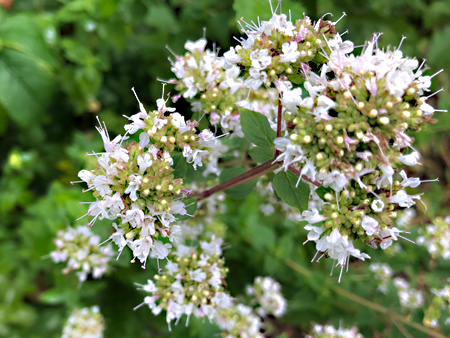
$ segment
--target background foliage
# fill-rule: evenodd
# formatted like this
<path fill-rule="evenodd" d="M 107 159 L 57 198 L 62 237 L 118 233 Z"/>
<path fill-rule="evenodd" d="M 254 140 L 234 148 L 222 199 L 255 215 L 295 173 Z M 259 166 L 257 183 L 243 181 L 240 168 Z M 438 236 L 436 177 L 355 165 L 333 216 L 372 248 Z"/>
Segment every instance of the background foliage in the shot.
<path fill-rule="evenodd" d="M 86 211 L 78 202 L 86 199 L 79 186 L 71 186 L 69 180 L 75 180 L 80 169 L 91 166 L 84 154 L 88 149 L 100 149 L 100 138 L 94 133 L 95 115 L 105 120 L 111 134 L 123 133 L 124 115 L 134 114 L 139 109 L 130 89 L 134 86 L 142 100 L 149 109 L 161 94 L 161 85 L 155 78 L 167 79 L 171 77 L 166 44 L 177 53 L 182 53 L 185 41 L 201 38 L 205 26 L 207 39 L 224 48 L 233 44 L 232 36 L 239 34 L 235 18 L 267 19 L 271 16 L 268 2 L 260 0 L 43 0 L 23 1 L 0 0 L 0 19 L 0 337 L 59 337 L 63 324 L 73 307 L 98 304 L 106 319 L 106 337 L 164 337 L 168 335 L 164 317 L 155 317 L 146 309 L 132 310 L 144 297 L 133 283 L 144 283 L 157 269 L 149 263 L 146 271 L 129 264 L 130 256 L 126 251 L 115 264 L 111 275 L 100 281 L 88 281 L 79 289 L 75 276 L 61 275 L 61 268 L 44 257 L 54 248 L 52 240 L 58 230 L 77 224 L 76 219 Z M 336 291 L 337 277 L 329 277 L 330 263 L 310 264 L 314 246 L 302 246 L 306 233 L 301 225 L 280 218 L 266 217 L 260 212 L 261 197 L 253 192 L 245 201 L 226 199 L 227 212 L 222 221 L 228 225 L 226 259 L 230 272 L 227 282 L 232 294 L 238 294 L 258 275 L 270 275 L 281 281 L 290 308 L 283 321 L 270 323 L 278 328 L 281 337 L 300 337 L 312 322 L 351 325 L 356 324 L 366 337 L 397 337 L 405 335 L 400 321 L 389 313 L 399 313 L 414 323 L 422 324 L 424 310 L 402 313 L 392 284 L 387 295 L 380 294 L 366 264 L 352 263 L 350 272 Z M 349 29 L 348 38 L 360 45 L 375 32 L 383 32 L 382 45 L 396 46 L 404 34 L 407 38 L 401 47 L 406 55 L 425 58 L 433 73 L 443 67 L 445 71 L 434 78 L 434 88 L 450 90 L 450 58 L 447 51 L 450 38 L 450 3 L 446 0 L 375 0 L 364 2 L 356 0 L 283 1 L 284 13 L 290 8 L 294 19 L 304 12 L 315 20 L 328 11 L 339 17 L 344 10 L 348 15 L 338 25 Z M 439 122 L 420 134 L 416 145 L 424 157 L 415 174 L 425 179 L 439 177 L 440 183 L 422 185 L 427 189 L 423 198 L 429 208 L 426 216 L 421 209 L 411 228 L 413 238 L 417 237 L 417 229 L 433 217 L 450 215 L 450 180 L 450 114 L 439 113 Z M 397 274 L 407 278 L 412 285 L 423 290 L 442 287 L 450 271 L 449 262 L 432 260 L 424 248 L 404 242 L 400 252 L 370 252 L 373 262 L 388 262 Z M 218 330 L 211 325 L 192 320 L 188 329 L 181 324 L 174 328 L 171 337 L 212 337 Z M 384 306 L 388 312 L 376 311 L 342 295 L 346 291 Z M 433 98 L 440 109 L 450 109 L 450 96 L 444 92 Z M 110 224 L 97 222 L 93 230 L 106 238 Z M 408 326 L 411 336 L 424 338 L 428 335 Z M 179 101 L 177 110 L 189 116 L 187 105 Z M 450 334 L 450 326 L 441 326 L 445 335 Z"/>

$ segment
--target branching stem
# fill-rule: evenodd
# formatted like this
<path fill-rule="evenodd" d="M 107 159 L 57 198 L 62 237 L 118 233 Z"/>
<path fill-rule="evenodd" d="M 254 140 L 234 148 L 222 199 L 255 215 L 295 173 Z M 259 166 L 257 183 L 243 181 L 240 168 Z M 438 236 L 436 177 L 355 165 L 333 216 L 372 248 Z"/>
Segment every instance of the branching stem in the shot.
<path fill-rule="evenodd" d="M 222 183 L 210 189 L 206 190 L 202 192 L 194 192 L 188 195 L 188 197 L 192 197 L 205 198 L 217 192 L 229 189 L 241 184 L 245 183 L 256 178 L 273 171 L 279 166 L 280 162 L 275 161 L 280 153 L 279 150 L 276 150 L 275 157 L 272 159 L 256 167 L 249 170 L 249 171 L 229 180 Z M 281 137 L 281 131 L 282 109 L 281 100 L 282 96 L 280 92 L 278 100 L 277 127 L 277 137 Z M 301 173 L 293 167 L 289 166 L 289 170 L 302 177 L 306 181 L 319 187 L 321 186 L 321 184 L 312 180 L 305 175 L 301 175 Z"/>

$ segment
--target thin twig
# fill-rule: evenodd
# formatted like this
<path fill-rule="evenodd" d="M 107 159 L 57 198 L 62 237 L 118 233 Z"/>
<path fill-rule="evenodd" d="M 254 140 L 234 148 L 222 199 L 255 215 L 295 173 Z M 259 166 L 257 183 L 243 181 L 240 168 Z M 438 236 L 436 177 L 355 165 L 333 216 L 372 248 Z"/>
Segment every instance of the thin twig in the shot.
<path fill-rule="evenodd" d="M 247 182 L 263 175 L 269 172 L 273 171 L 278 167 L 278 163 L 273 159 L 268 161 L 244 173 L 222 183 L 212 188 L 202 192 L 195 192 L 188 195 L 188 197 L 194 197 L 205 198 L 209 196 L 214 193 L 232 188 L 236 186 Z"/>
<path fill-rule="evenodd" d="M 318 187 L 322 186 L 321 185 L 321 184 L 312 180 L 305 175 L 301 175 L 300 171 L 299 171 L 291 166 L 288 167 L 289 170 L 297 175 L 303 177 L 301 178 Z"/>
<path fill-rule="evenodd" d="M 346 290 L 338 286 L 335 285 L 331 287 L 333 291 L 346 298 L 362 305 L 373 310 L 381 313 L 385 315 L 396 324 L 395 321 L 399 324 L 399 322 L 409 326 L 429 335 L 434 338 L 447 338 L 441 333 L 431 328 L 426 327 L 417 323 L 412 322 L 407 318 L 396 313 L 392 312 L 392 310 L 383 306 L 368 300 Z M 296 263 L 291 260 L 285 260 L 285 264 L 306 277 L 311 276 L 311 272 L 300 265 Z"/>

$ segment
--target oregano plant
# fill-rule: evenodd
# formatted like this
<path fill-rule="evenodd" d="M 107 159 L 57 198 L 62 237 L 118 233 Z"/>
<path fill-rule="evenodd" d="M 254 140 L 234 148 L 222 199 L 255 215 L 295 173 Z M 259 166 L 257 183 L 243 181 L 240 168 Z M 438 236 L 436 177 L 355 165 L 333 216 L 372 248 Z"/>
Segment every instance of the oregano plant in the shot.
<path fill-rule="evenodd" d="M 423 183 L 419 178 L 409 177 L 405 168 L 419 164 L 420 154 L 414 147 L 414 134 L 434 122 L 433 114 L 440 111 L 429 104 L 431 80 L 434 75 L 424 75 L 425 63 L 403 55 L 400 47 L 384 49 L 379 47 L 380 34 L 375 34 L 360 48 L 340 35 L 338 21 L 328 21 L 326 15 L 315 22 L 302 13 L 283 14 L 280 1 L 268 21 L 238 21 L 243 33 L 229 50 L 209 49 L 206 38 L 186 42 L 184 55 L 175 54 L 169 59 L 173 77 L 166 85 L 172 87 L 170 95 L 163 94 L 155 105 L 142 103 L 137 95 L 139 88 L 132 89 L 137 101 L 137 112 L 127 117 L 123 136 L 110 137 L 105 122 L 98 121 L 97 129 L 104 143 L 104 151 L 87 153 L 97 159 L 97 167 L 81 170 L 78 176 L 95 198 L 82 218 L 90 226 L 95 226 L 96 220 L 111 220 L 111 235 L 99 247 L 100 239 L 79 227 L 57 235 L 57 249 L 51 255 L 56 262 L 67 261 L 65 272 L 77 271 L 81 284 L 90 273 L 95 279 L 108 272 L 107 263 L 112 261 L 111 241 L 118 258 L 125 249 L 132 252 L 132 263 L 139 264 L 144 270 L 149 259 L 158 260 L 159 271 L 145 282 L 136 281 L 145 298 L 136 308 L 147 307 L 155 315 L 165 316 L 169 329 L 184 317 L 188 326 L 190 317 L 206 318 L 221 328 L 223 337 L 265 337 L 271 334 L 267 319 L 282 316 L 288 307 L 279 283 L 273 277 L 259 277 L 238 297 L 230 296 L 225 280 L 229 271 L 222 253 L 226 231 L 223 223 L 215 221 L 215 215 L 224 213 L 224 198 L 244 199 L 254 190 L 266 199 L 260 210 L 266 215 L 281 213 L 307 230 L 303 244 L 316 247 L 312 261 L 329 260 L 331 273 L 337 267 L 339 283 L 353 261 L 367 261 L 372 250 L 385 250 L 399 240 L 412 242 L 400 221 L 421 199 L 421 194 L 409 192 Z M 315 337 L 361 337 L 356 330 L 314 325 L 311 335 Z M 181 98 L 190 103 L 190 112 L 176 111 L 172 104 Z M 373 271 L 380 276 L 390 276 L 387 267 L 375 266 Z M 436 290 L 436 304 L 443 302 L 444 290 Z M 396 285 L 403 293 L 409 288 L 400 280 Z"/>

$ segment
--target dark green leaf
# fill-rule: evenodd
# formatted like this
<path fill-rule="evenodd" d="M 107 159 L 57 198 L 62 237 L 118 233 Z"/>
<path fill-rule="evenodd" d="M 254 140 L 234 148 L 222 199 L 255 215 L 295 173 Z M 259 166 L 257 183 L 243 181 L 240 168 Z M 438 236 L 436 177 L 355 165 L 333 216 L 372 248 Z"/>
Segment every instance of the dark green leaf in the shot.
<path fill-rule="evenodd" d="M 225 190 L 225 193 L 230 197 L 234 199 L 242 199 L 248 195 L 252 191 L 255 186 L 257 181 L 255 179 L 245 183 L 229 189 Z M 245 168 L 239 167 L 235 167 L 229 168 L 223 170 L 219 178 L 220 182 L 222 183 L 244 173 L 247 171 Z"/>
<path fill-rule="evenodd" d="M 242 110 L 240 114 L 242 130 L 246 139 L 252 143 L 258 146 L 265 147 L 269 147 L 273 145 L 273 141 L 276 136 L 276 132 L 271 128 L 269 123 L 267 117 L 259 113 L 246 110 Z"/>
<path fill-rule="evenodd" d="M 186 161 L 186 158 L 182 156 L 181 152 L 180 154 L 172 155 L 173 161 L 174 175 L 175 179 L 182 178 L 186 177 L 187 168 L 188 170 L 188 165 Z"/>
<path fill-rule="evenodd" d="M 268 1 L 252 0 L 235 0 L 233 4 L 233 8 L 236 13 L 236 18 L 238 21 L 242 17 L 246 22 L 250 22 L 252 20 L 256 22 L 258 17 L 262 20 L 266 20 L 270 19 L 271 15 L 271 10 L 270 5 Z M 284 13 L 288 13 L 289 9 L 293 14 L 293 19 L 302 17 L 302 13 L 305 13 L 305 8 L 298 2 L 291 0 L 283 0 L 282 5 L 282 9 Z M 272 1 L 273 10 L 277 6 L 278 2 L 276 1 Z"/>
<path fill-rule="evenodd" d="M 9 116 L 19 125 L 27 127 L 39 120 L 38 115 L 43 112 L 49 101 L 53 90 L 54 78 L 54 65 L 55 61 L 43 39 L 43 32 L 36 23 L 33 17 L 24 15 L 10 16 L 0 24 L 0 35 L 2 39 L 3 48 L 0 52 L 0 102 L 6 110 Z"/>
<path fill-rule="evenodd" d="M 299 178 L 297 175 L 289 171 L 285 172 L 281 171 L 274 176 L 272 183 L 275 191 L 278 196 L 286 203 L 292 206 L 297 208 L 301 211 L 307 209 L 308 205 L 309 193 L 310 191 L 308 186 L 305 182 L 301 181 L 299 183 L 296 187 Z"/>
<path fill-rule="evenodd" d="M 249 153 L 250 157 L 255 161 L 259 163 L 262 163 L 267 161 L 273 158 L 274 157 L 274 153 L 271 147 L 255 147 L 251 149 L 250 148 Z"/>

